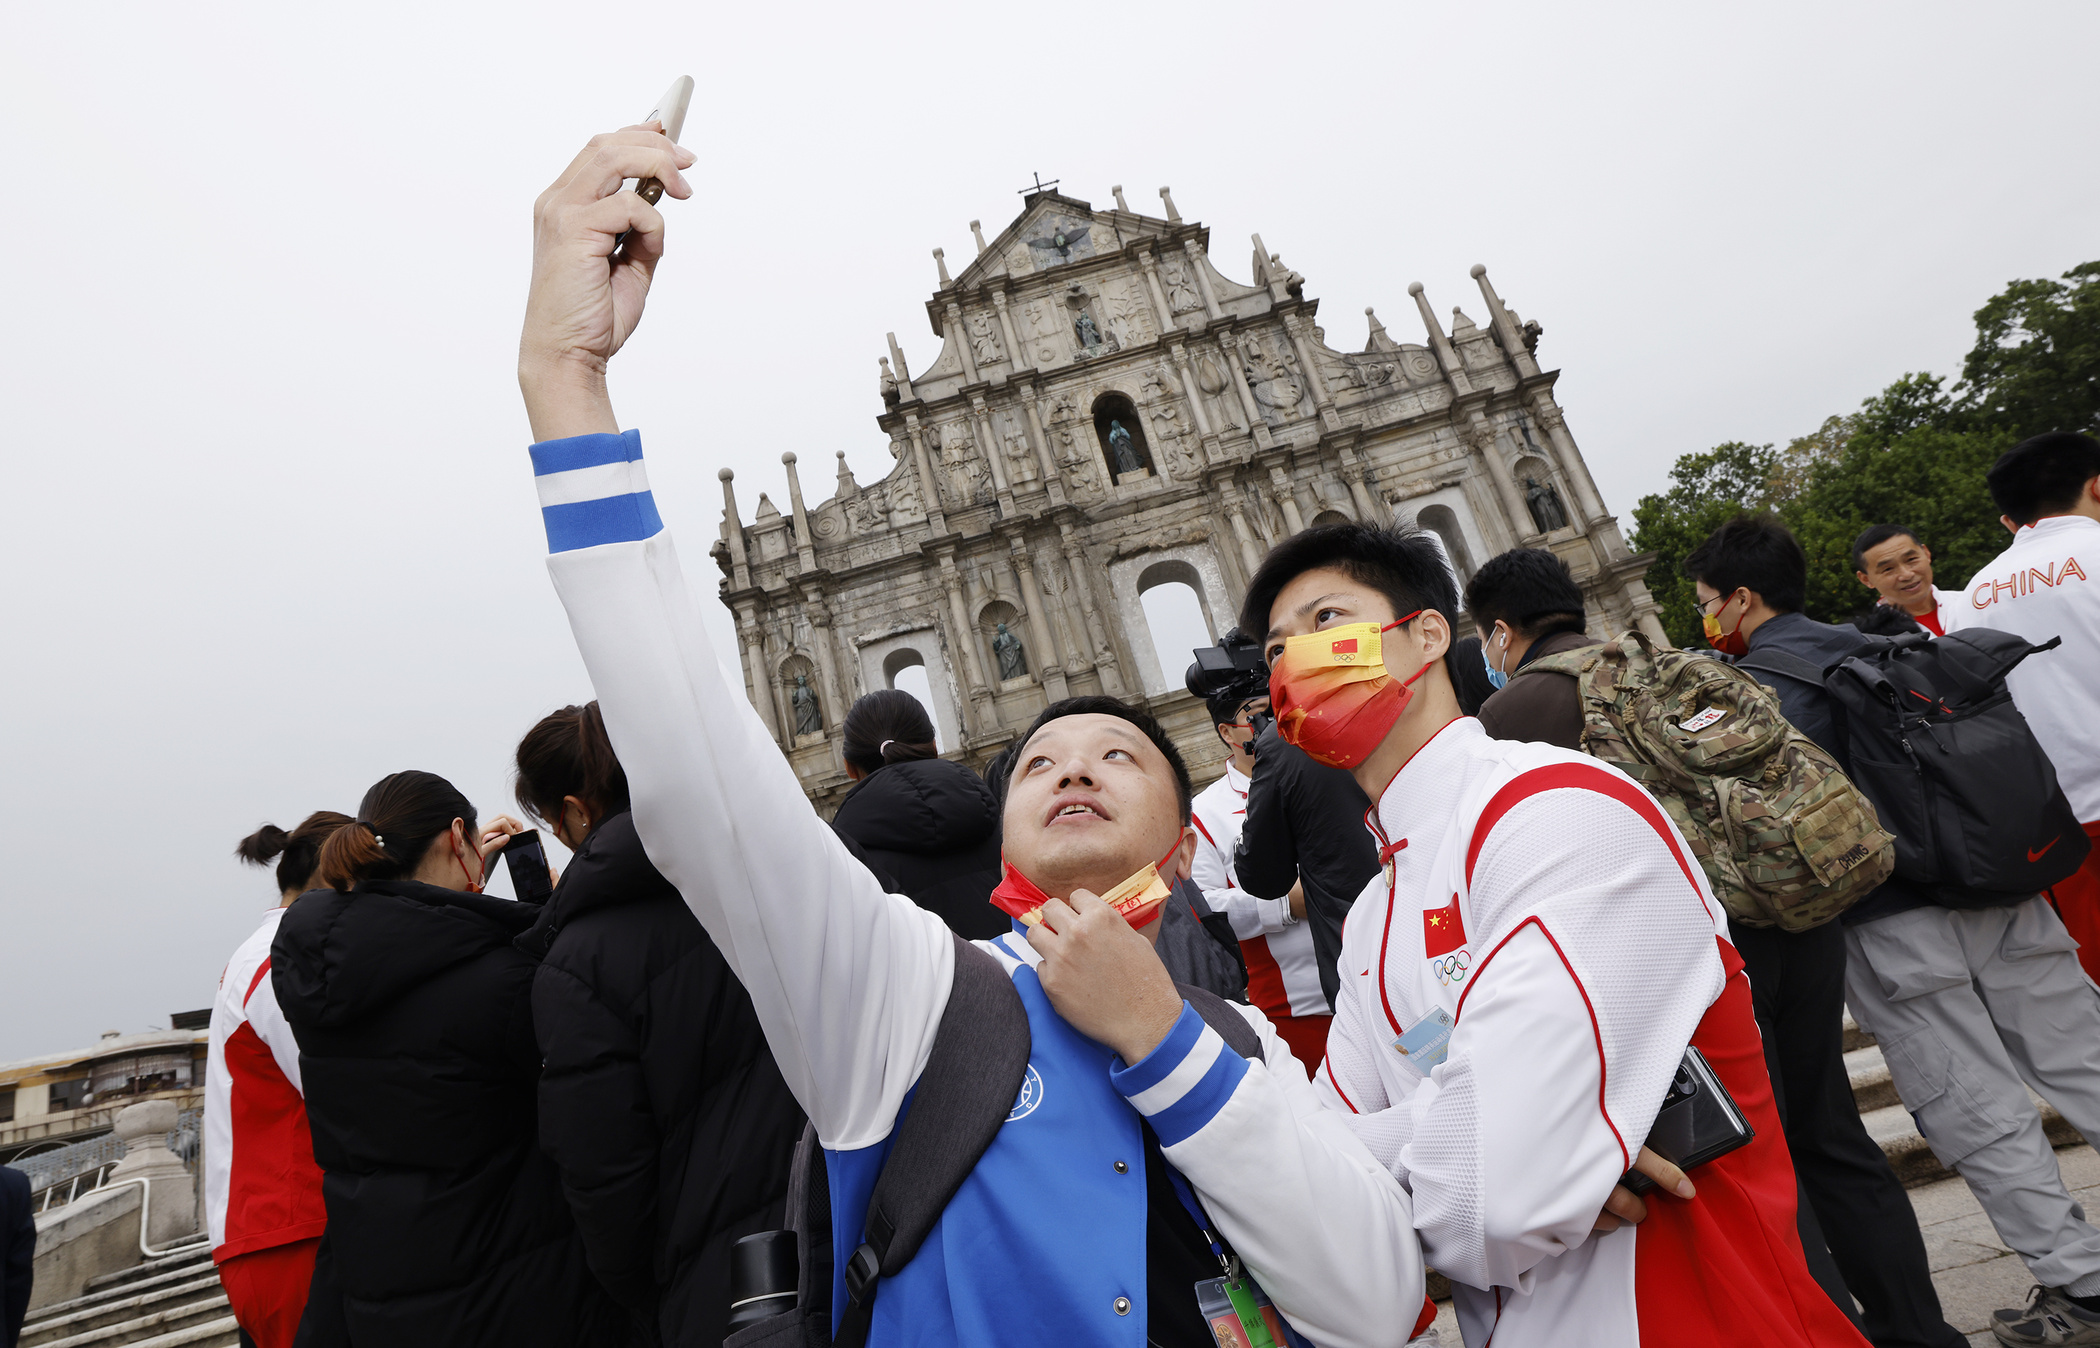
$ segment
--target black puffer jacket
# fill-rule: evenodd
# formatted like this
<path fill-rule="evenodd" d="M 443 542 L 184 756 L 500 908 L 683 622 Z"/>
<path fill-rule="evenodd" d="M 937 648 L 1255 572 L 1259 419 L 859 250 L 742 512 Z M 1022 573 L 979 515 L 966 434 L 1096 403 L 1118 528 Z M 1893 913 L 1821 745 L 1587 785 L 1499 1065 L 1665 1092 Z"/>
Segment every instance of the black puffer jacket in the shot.
<path fill-rule="evenodd" d="M 998 807 L 983 780 L 960 764 L 937 758 L 888 764 L 865 777 L 850 790 L 833 817 L 833 828 L 858 847 L 891 887 L 941 917 L 952 930 L 966 939 L 992 939 L 1012 929 L 1010 920 L 988 901 L 1000 880 L 1001 831 Z"/>
<path fill-rule="evenodd" d="M 540 1150 L 535 1093 L 541 1064 L 529 1007 L 534 965 L 512 942 L 538 915 L 537 907 L 405 881 L 376 881 L 345 893 L 317 890 L 294 902 L 280 925 L 270 956 L 274 989 L 300 1046 L 304 1091 L 329 1219 L 299 1344 L 368 1348 L 438 1348 L 609 1345 L 630 1341 L 630 1321 L 591 1276 L 553 1164 Z"/>
<path fill-rule="evenodd" d="M 648 861 L 628 812 L 602 820 L 571 863 L 543 914 L 517 946 L 543 961 L 532 986 L 534 1019 L 545 1066 L 539 1093 L 543 1145 L 558 1166 L 594 1272 L 619 1301 L 656 1326 L 665 1345 L 715 1348 L 724 1339 L 729 1300 L 728 1249 L 739 1236 L 782 1228 L 790 1162 L 805 1120 L 768 1050 L 750 998 L 676 889 Z"/>

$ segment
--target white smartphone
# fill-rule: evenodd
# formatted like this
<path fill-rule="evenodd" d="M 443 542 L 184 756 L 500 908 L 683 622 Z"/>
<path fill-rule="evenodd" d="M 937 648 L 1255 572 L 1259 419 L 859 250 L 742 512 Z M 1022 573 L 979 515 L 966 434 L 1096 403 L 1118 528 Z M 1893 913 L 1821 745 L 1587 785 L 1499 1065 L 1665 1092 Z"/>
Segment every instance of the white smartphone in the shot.
<path fill-rule="evenodd" d="M 695 86 L 694 80 L 689 74 L 678 78 L 657 101 L 656 105 L 642 120 L 660 122 L 666 136 L 674 142 L 678 141 Z M 641 180 L 636 189 L 637 194 L 652 205 L 658 203 L 663 191 L 663 184 L 655 178 Z"/>

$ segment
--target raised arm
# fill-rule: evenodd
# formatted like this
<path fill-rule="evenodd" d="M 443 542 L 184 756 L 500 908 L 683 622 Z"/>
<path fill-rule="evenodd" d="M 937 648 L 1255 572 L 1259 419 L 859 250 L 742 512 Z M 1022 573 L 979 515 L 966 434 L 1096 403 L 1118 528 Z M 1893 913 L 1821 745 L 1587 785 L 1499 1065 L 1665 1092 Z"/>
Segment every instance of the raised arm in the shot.
<path fill-rule="evenodd" d="M 651 861 L 679 889 L 749 992 L 783 1075 L 829 1147 L 853 1149 L 882 1139 L 923 1065 L 950 986 L 953 948 L 940 920 L 882 889 L 813 812 L 791 768 L 713 652 L 647 484 L 637 433 L 617 434 L 604 379 L 605 365 L 637 324 L 663 244 L 663 219 L 623 181 L 657 176 L 674 198 L 690 195 L 679 169 L 693 160 L 650 125 L 594 139 L 536 204 L 533 283 L 520 350 L 520 380 L 538 443 L 532 454 L 551 551 L 549 566 L 629 782 L 636 826 Z"/>

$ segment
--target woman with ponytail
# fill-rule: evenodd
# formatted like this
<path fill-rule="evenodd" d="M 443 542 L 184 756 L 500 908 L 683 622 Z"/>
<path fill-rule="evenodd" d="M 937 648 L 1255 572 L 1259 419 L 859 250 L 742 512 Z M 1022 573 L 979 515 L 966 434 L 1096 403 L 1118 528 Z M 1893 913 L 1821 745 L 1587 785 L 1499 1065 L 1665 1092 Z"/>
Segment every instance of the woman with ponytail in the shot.
<path fill-rule="evenodd" d="M 350 816 L 319 810 L 289 831 L 268 823 L 237 845 L 235 855 L 253 866 L 275 865 L 278 902 L 227 963 L 212 1010 L 206 1076 L 203 1155 L 207 1225 L 215 1264 L 234 1314 L 247 1339 L 262 1348 L 290 1348 L 306 1302 L 325 1221 L 321 1172 L 314 1160 L 303 1097 L 298 1048 L 268 979 L 272 943 L 286 909 L 308 888 L 322 845 Z"/>
<path fill-rule="evenodd" d="M 856 782 L 834 815 L 832 826 L 891 887 L 939 916 L 965 940 L 992 939 L 1011 929 L 1011 921 L 988 901 L 1001 878 L 999 805 L 985 782 L 962 765 L 937 756 L 934 728 L 922 704 L 906 691 L 891 689 L 867 694 L 851 705 L 843 725 L 846 774 Z"/>
<path fill-rule="evenodd" d="M 576 852 L 538 921 L 517 945 L 542 961 L 533 984 L 533 1019 L 544 1064 L 538 1094 L 542 1146 L 556 1163 L 592 1269 L 605 1287 L 669 1348 L 717 1348 L 725 1337 L 730 1304 L 730 1248 L 739 1237 L 783 1227 L 790 1165 L 805 1120 L 771 1055 L 749 996 L 675 887 L 650 862 L 635 830 L 625 777 L 595 702 L 550 713 L 527 733 L 516 751 L 517 802 Z"/>
<path fill-rule="evenodd" d="M 406 770 L 383 778 L 319 850 L 315 889 L 286 912 L 271 949 L 271 980 L 297 1041 L 315 1158 L 322 1167 L 328 1222 L 299 1339 L 302 1348 L 337 1344 L 394 1348 L 565 1348 L 627 1343 L 626 1320 L 592 1279 L 554 1169 L 540 1149 L 534 1095 L 541 1059 L 530 1027 L 533 962 L 512 944 L 539 917 L 538 907 L 484 896 L 487 863 L 521 824 L 501 815 L 482 828 L 470 803 L 445 778 Z"/>

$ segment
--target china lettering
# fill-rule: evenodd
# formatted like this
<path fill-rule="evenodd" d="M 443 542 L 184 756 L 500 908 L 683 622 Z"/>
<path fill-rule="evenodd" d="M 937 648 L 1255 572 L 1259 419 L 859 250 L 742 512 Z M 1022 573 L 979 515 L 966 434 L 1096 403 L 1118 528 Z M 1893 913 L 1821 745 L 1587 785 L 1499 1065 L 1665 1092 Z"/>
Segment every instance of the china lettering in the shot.
<path fill-rule="evenodd" d="M 1440 984 L 1448 986 L 1453 983 L 1463 981 L 1469 971 L 1470 961 L 1468 952 L 1461 951 L 1432 961 L 1432 967 L 1436 974 Z"/>

